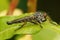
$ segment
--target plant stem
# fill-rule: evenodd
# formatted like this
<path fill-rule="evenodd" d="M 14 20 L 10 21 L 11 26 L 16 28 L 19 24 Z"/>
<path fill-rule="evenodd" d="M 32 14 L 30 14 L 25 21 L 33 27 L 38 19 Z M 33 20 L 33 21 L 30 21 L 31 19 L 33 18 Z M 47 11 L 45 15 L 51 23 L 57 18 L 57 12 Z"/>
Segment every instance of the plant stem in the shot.
<path fill-rule="evenodd" d="M 16 7 L 19 1 L 20 0 L 12 0 L 9 7 L 8 11 L 6 15 L 12 15 L 14 10 Z"/>
<path fill-rule="evenodd" d="M 36 6 L 37 0 L 28 0 L 27 7 L 28 5 L 28 12 L 35 12 L 36 10 Z"/>

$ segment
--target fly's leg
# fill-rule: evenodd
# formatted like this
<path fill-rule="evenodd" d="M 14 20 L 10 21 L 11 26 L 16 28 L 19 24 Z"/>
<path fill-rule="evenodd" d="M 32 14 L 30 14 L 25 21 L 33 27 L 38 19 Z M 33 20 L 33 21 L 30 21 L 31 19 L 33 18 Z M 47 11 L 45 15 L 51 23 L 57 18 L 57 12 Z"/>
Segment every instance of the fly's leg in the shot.
<path fill-rule="evenodd" d="M 40 24 L 43 22 L 37 18 L 34 19 Z M 42 28 L 43 28 L 41 25 L 39 26 Z"/>
<path fill-rule="evenodd" d="M 28 23 L 26 22 L 24 22 L 22 26 L 21 24 L 21 27 L 19 28 L 21 28 L 26 24 Z"/>
<path fill-rule="evenodd" d="M 37 20 L 37 21 L 40 25 L 41 28 L 43 28 L 40 23 L 42 23 L 42 21 Z"/>
<path fill-rule="evenodd" d="M 22 26 L 21 24 L 21 27 L 17 29 L 18 30 L 22 28 L 23 28 L 23 26 L 28 22 L 24 22 Z M 15 31 L 16 31 L 17 30 L 15 30 Z"/>
<path fill-rule="evenodd" d="M 33 21 L 28 21 L 34 24 L 38 24 L 37 23 Z"/>
<path fill-rule="evenodd" d="M 37 21 L 40 25 L 41 28 L 43 28 L 40 23 L 42 23 L 41 19 L 40 22 L 38 19 Z"/>
<path fill-rule="evenodd" d="M 30 22 L 34 24 L 38 24 L 33 20 L 30 20 L 30 18 L 28 22 Z"/>
<path fill-rule="evenodd" d="M 28 22 L 24 22 L 22 26 L 21 24 L 21 29 L 26 23 Z"/>
<path fill-rule="evenodd" d="M 43 28 L 41 25 L 39 26 L 42 28 Z"/>

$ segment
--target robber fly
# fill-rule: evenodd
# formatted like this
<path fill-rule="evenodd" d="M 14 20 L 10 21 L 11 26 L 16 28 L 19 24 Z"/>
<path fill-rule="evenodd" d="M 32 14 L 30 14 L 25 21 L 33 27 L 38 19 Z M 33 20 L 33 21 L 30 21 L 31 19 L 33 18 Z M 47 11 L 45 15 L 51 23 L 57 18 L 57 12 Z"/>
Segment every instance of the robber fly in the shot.
<path fill-rule="evenodd" d="M 19 23 L 26 22 L 30 22 L 34 24 L 39 24 L 45 21 L 46 21 L 46 13 L 45 12 L 41 13 L 43 12 L 36 12 L 30 16 L 28 16 L 21 18 L 17 19 L 7 22 L 8 25 Z M 24 25 L 24 24 L 23 23 L 23 25 Z"/>

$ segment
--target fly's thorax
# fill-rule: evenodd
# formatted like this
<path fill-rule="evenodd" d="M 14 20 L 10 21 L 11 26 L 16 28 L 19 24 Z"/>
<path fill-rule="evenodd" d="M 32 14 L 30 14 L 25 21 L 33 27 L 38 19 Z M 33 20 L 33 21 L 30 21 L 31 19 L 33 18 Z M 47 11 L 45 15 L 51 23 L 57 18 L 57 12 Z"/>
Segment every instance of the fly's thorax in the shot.
<path fill-rule="evenodd" d="M 40 12 L 41 16 L 40 14 L 41 18 L 41 20 L 44 21 L 46 21 L 46 15 L 47 17 L 46 12 L 42 12 L 44 13 Z"/>
<path fill-rule="evenodd" d="M 46 14 L 43 12 L 36 12 L 36 14 L 35 15 L 38 20 L 43 22 L 44 21 L 46 20 Z"/>

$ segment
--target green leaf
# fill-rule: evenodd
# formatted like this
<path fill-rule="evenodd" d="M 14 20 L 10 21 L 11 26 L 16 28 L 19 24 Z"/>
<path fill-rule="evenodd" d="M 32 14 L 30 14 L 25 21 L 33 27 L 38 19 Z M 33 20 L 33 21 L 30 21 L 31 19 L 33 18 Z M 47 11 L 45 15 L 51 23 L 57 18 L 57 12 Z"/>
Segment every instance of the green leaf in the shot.
<path fill-rule="evenodd" d="M 0 11 L 5 10 L 3 9 L 8 9 L 9 4 L 8 0 L 0 0 Z"/>
<path fill-rule="evenodd" d="M 32 23 L 28 23 L 25 25 L 15 33 L 18 34 L 34 34 L 40 31 L 41 29 L 40 25 L 36 25 Z"/>
<path fill-rule="evenodd" d="M 5 39 L 11 38 L 14 34 L 15 36 L 15 30 L 16 30 L 20 27 L 18 26 L 14 26 L 16 27 L 11 27 L 4 30 L 0 32 L 0 40 Z"/>
<path fill-rule="evenodd" d="M 38 33 L 34 35 L 33 36 L 33 40 L 60 40 L 60 34 L 50 29 L 44 29 L 42 30 Z M 57 39 L 57 37 L 58 37 L 58 38 Z"/>

